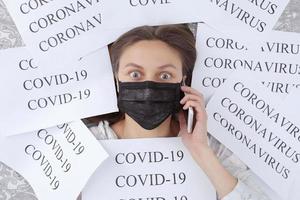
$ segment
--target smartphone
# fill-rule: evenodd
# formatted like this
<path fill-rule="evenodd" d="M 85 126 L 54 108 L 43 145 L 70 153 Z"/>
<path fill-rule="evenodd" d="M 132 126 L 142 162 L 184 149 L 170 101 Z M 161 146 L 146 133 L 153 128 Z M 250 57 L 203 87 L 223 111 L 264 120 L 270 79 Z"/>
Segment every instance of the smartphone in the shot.
<path fill-rule="evenodd" d="M 192 133 L 193 128 L 194 112 L 193 108 L 191 107 L 188 108 L 187 125 L 187 131 L 188 133 Z M 184 77 L 183 84 L 185 86 L 186 86 L 185 81 L 186 77 Z"/>
<path fill-rule="evenodd" d="M 187 131 L 188 133 L 192 133 L 193 127 L 194 112 L 193 108 L 191 107 L 188 108 L 188 112 L 187 127 Z"/>

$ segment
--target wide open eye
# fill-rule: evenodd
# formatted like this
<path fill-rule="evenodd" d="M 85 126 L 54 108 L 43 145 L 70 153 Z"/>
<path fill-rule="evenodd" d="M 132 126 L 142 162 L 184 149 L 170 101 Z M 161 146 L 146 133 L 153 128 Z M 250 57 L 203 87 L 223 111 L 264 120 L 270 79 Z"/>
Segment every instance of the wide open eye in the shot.
<path fill-rule="evenodd" d="M 133 71 L 129 73 L 130 77 L 135 80 L 138 79 L 142 78 L 141 77 L 141 73 L 138 71 Z"/>
<path fill-rule="evenodd" d="M 164 80 L 168 80 L 171 79 L 172 75 L 170 73 L 164 72 L 160 74 L 160 79 Z"/>

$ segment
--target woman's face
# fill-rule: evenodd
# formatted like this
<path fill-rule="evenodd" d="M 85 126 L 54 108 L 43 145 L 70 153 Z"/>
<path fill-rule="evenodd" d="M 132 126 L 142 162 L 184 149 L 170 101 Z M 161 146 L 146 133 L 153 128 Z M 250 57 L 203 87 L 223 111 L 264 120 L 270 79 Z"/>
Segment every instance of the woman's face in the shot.
<path fill-rule="evenodd" d="M 167 44 L 161 41 L 157 40 L 144 40 L 133 44 L 125 49 L 120 58 L 119 64 L 118 79 L 122 82 L 134 82 L 149 81 L 171 83 L 178 83 L 182 81 L 182 64 L 179 52 L 178 52 Z"/>

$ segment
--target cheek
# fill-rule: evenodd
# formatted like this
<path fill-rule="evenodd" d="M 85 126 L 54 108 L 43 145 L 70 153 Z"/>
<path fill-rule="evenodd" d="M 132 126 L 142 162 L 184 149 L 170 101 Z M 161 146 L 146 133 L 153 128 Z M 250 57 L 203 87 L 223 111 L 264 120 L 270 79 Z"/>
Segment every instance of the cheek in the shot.
<path fill-rule="evenodd" d="M 178 82 L 182 81 L 183 77 L 184 77 L 183 73 L 183 69 L 181 68 L 177 70 L 176 74 L 176 78 Z"/>
<path fill-rule="evenodd" d="M 123 75 L 125 74 L 123 74 L 119 72 L 118 71 L 116 78 L 117 76 L 117 79 L 121 81 L 125 81 L 126 79 L 127 78 Z"/>
<path fill-rule="evenodd" d="M 179 77 L 178 82 L 181 82 L 183 78 L 183 77 L 182 73 Z"/>
<path fill-rule="evenodd" d="M 176 82 L 180 83 L 178 82 L 182 82 L 183 78 L 183 76 L 179 76 L 176 81 Z"/>

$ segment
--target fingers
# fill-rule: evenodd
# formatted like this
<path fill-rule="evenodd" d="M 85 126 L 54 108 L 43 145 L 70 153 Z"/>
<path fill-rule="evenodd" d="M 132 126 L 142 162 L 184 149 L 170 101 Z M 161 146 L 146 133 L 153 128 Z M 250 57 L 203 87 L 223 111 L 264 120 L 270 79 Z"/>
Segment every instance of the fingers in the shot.
<path fill-rule="evenodd" d="M 196 90 L 190 87 L 186 86 L 181 87 L 182 91 L 185 93 L 185 97 L 179 102 L 183 105 L 183 110 L 187 110 L 190 106 L 194 109 L 195 113 L 195 118 L 196 118 L 192 133 L 193 134 L 189 134 L 185 131 L 181 133 L 182 139 L 185 145 L 188 146 L 191 151 L 194 152 L 201 147 L 205 147 L 205 149 L 208 145 L 207 128 L 207 114 L 205 110 L 205 102 L 204 98 L 202 94 Z M 186 125 L 184 119 L 184 124 L 180 125 L 181 127 L 184 126 L 186 131 Z"/>
<path fill-rule="evenodd" d="M 203 94 L 202 94 L 195 89 L 192 88 L 187 86 L 182 86 L 181 89 L 185 94 L 184 98 L 181 101 L 183 105 L 187 100 L 192 100 L 200 102 L 203 107 L 205 107 L 205 102 Z"/>
<path fill-rule="evenodd" d="M 184 104 L 185 103 L 189 100 L 198 101 L 199 103 L 203 100 L 202 99 L 200 96 L 192 94 L 187 94 L 181 99 L 180 103 Z"/>
<path fill-rule="evenodd" d="M 202 120 L 200 121 L 205 121 L 206 123 L 207 115 L 205 109 L 201 106 L 200 105 L 198 102 L 193 101 L 189 101 L 184 105 L 183 109 L 186 110 L 190 107 L 192 107 L 196 112 L 196 120 L 198 121 Z"/>
<path fill-rule="evenodd" d="M 188 94 L 194 94 L 201 97 L 202 96 L 203 98 L 203 95 L 201 93 L 194 89 L 190 87 L 186 86 L 182 86 L 181 88 L 183 92 L 187 93 Z"/>
<path fill-rule="evenodd" d="M 203 95 L 196 90 L 190 87 L 184 86 L 182 86 L 182 91 L 186 93 L 185 97 L 179 102 L 183 105 L 183 110 L 187 110 L 190 107 L 194 108 L 194 109 L 196 112 L 196 120 L 198 121 L 200 120 L 206 122 L 207 115 L 206 115 L 204 98 Z"/>
<path fill-rule="evenodd" d="M 183 109 L 183 110 L 187 110 L 189 107 L 193 107 L 197 112 L 201 112 L 202 109 L 200 103 L 195 101 L 189 100 L 184 104 Z"/>

